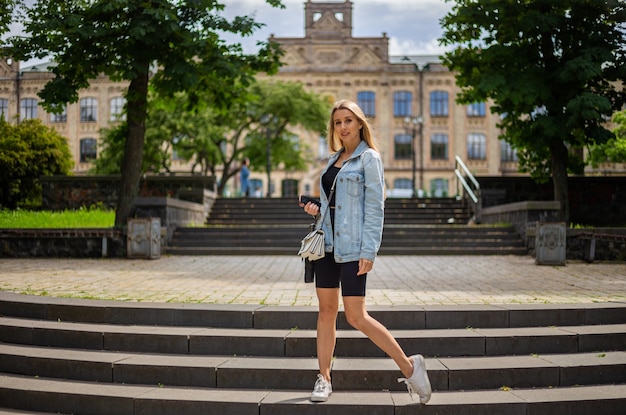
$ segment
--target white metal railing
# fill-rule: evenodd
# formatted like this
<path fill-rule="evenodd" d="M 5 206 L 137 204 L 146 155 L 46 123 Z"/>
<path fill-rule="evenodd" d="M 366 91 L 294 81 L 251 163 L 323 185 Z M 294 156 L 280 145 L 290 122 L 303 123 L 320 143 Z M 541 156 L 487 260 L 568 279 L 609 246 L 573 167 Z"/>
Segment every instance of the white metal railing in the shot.
<path fill-rule="evenodd" d="M 459 156 L 455 156 L 455 169 L 454 171 L 457 178 L 457 196 L 460 196 L 459 182 L 465 190 L 465 195 L 469 197 L 473 203 L 471 210 L 474 216 L 474 220 L 478 223 L 480 223 L 481 209 L 480 185 L 476 179 Z M 466 180 L 466 176 L 470 181 Z"/>

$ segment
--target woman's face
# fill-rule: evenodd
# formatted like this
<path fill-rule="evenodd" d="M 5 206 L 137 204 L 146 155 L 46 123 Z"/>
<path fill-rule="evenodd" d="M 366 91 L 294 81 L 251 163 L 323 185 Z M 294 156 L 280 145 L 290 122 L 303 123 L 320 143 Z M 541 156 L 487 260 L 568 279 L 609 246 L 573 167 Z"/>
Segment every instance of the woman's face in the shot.
<path fill-rule="evenodd" d="M 346 109 L 338 109 L 333 113 L 334 133 L 340 139 L 344 147 L 350 147 L 353 149 L 360 143 L 360 130 L 362 125 L 351 111 Z"/>

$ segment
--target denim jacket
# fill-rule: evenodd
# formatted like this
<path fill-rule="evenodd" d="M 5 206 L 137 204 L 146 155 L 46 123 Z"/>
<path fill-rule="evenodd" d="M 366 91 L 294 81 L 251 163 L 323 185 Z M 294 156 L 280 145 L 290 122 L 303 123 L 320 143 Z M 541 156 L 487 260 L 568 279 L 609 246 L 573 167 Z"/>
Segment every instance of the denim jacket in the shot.
<path fill-rule="evenodd" d="M 334 258 L 337 263 L 356 261 L 362 258 L 374 261 L 380 245 L 382 237 L 384 214 L 384 175 L 382 161 L 379 153 L 369 148 L 365 141 L 361 141 L 349 159 L 345 161 L 337 176 L 335 191 L 335 228 L 333 232 L 329 211 L 324 216 L 321 228 L 325 233 L 325 252 L 334 252 Z M 321 212 L 327 211 L 328 201 L 326 193 L 321 191 Z M 331 157 L 327 166 L 322 172 L 321 176 L 335 163 L 341 152 L 338 152 Z"/>

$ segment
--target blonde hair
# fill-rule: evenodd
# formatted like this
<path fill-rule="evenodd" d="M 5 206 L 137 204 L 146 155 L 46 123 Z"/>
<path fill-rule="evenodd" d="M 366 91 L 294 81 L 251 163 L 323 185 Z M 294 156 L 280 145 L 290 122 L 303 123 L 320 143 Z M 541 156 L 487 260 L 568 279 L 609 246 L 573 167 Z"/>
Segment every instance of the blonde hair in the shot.
<path fill-rule="evenodd" d="M 331 152 L 337 152 L 343 147 L 340 138 L 335 134 L 334 119 L 334 114 L 337 110 L 344 109 L 351 111 L 362 126 L 360 130 L 360 138 L 366 142 L 369 147 L 378 152 L 380 151 L 372 133 L 372 129 L 363 111 L 355 102 L 343 99 L 336 102 L 333 107 L 328 125 L 327 136 L 328 145 Z"/>

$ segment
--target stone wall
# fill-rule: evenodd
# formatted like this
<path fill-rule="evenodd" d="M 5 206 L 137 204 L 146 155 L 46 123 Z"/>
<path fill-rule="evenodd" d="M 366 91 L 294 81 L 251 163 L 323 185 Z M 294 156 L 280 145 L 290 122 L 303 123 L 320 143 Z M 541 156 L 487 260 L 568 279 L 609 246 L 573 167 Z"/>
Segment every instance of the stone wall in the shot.
<path fill-rule="evenodd" d="M 626 177 L 608 176 L 573 176 L 568 178 L 570 209 L 570 223 L 588 226 L 605 227 L 626 227 Z M 477 177 L 481 188 L 482 208 L 525 201 L 553 201 L 553 185 L 551 181 L 544 184 L 538 184 L 529 177 Z"/>
<path fill-rule="evenodd" d="M 201 204 L 176 199 L 159 197 L 147 198 L 137 198 L 135 204 L 136 211 L 134 217 L 139 218 L 160 218 L 162 230 L 164 237 L 162 241 L 162 246 L 167 246 L 172 237 L 177 226 L 199 226 L 205 223 L 208 213 L 207 209 L 209 209 L 215 199 L 207 197 L 207 204 Z"/>
<path fill-rule="evenodd" d="M 539 223 L 556 222 L 557 214 L 560 204 L 556 202 L 525 201 L 484 208 L 482 212 L 482 224 L 511 223 L 526 243 L 530 255 L 536 257 L 536 230 Z M 589 246 L 592 236 L 595 238 L 594 260 L 626 261 L 626 228 L 596 227 L 592 228 L 566 228 L 566 258 L 570 260 L 588 260 Z"/>
<path fill-rule="evenodd" d="M 78 209 L 82 207 L 101 206 L 108 209 L 114 209 L 117 203 L 120 184 L 120 175 L 107 175 L 105 176 L 48 176 L 40 178 L 42 185 L 42 208 L 48 210 Z M 166 197 L 184 200 L 201 204 L 205 203 L 205 191 L 215 193 L 215 181 L 213 177 L 185 175 L 171 175 L 169 176 L 147 176 L 140 181 L 139 197 Z"/>
<path fill-rule="evenodd" d="M 0 257 L 28 258 L 33 257 L 78 258 L 121 257 L 126 256 L 126 239 L 122 230 L 110 229 L 0 229 Z"/>
<path fill-rule="evenodd" d="M 198 226 L 204 224 L 216 197 L 213 179 L 199 176 L 155 176 L 142 179 L 140 195 L 136 200 L 133 218 L 161 218 L 161 246 L 166 246 L 177 226 Z M 74 258 L 127 257 L 127 229 L 112 229 L 0 229 L 0 257 L 69 257 Z M 100 206 L 113 209 L 116 205 L 119 185 L 119 176 L 91 176 L 81 177 L 55 176 L 57 177 L 42 177 L 44 208 L 52 210 L 77 209 L 84 206 Z"/>

